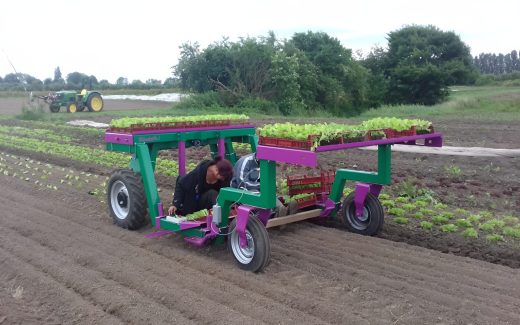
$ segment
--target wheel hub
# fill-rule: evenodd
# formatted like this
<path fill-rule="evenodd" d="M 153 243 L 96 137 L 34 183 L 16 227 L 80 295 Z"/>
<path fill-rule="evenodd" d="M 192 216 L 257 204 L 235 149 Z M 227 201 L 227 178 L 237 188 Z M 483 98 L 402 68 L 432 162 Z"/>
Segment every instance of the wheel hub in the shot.
<path fill-rule="evenodd" d="M 127 187 L 122 181 L 118 180 L 112 184 L 110 191 L 110 203 L 112 210 L 117 218 L 122 220 L 126 219 L 130 211 L 130 199 Z"/>
<path fill-rule="evenodd" d="M 120 207 L 125 208 L 127 207 L 128 203 L 128 196 L 122 191 L 120 191 L 117 195 L 117 200 Z"/>
<path fill-rule="evenodd" d="M 254 256 L 255 248 L 254 241 L 252 236 L 250 232 L 246 228 L 246 236 L 247 244 L 244 248 L 240 244 L 239 236 L 236 230 L 233 233 L 230 238 L 231 242 L 231 247 L 234 255 L 238 261 L 242 264 L 249 264 L 252 260 Z"/>

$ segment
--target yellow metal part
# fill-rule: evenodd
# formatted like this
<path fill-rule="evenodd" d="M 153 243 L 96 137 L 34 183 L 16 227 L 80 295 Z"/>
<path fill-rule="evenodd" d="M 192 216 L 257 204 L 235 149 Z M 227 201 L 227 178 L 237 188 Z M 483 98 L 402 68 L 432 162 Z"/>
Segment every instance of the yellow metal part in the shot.
<path fill-rule="evenodd" d="M 68 112 L 70 113 L 74 113 L 77 112 L 77 105 L 74 103 L 70 104 L 69 104 L 68 108 Z"/>

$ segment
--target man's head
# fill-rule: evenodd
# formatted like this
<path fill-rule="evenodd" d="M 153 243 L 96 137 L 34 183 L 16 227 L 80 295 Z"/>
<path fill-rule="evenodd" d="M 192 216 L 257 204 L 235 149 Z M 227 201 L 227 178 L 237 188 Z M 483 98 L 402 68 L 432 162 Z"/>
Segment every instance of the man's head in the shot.
<path fill-rule="evenodd" d="M 224 182 L 225 184 L 229 184 L 233 175 L 233 167 L 229 161 L 218 156 L 213 160 L 213 163 L 208 167 L 207 176 L 207 182 L 215 182 L 219 180 Z"/>

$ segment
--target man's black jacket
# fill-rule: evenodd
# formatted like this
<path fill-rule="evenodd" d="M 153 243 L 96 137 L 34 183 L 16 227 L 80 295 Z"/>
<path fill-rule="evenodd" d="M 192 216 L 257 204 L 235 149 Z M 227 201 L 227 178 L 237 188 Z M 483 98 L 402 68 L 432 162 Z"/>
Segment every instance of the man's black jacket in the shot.
<path fill-rule="evenodd" d="M 173 201 L 173 204 L 176 208 L 176 214 L 183 215 L 191 214 L 201 209 L 198 204 L 201 195 L 208 190 L 206 184 L 206 176 L 208 167 L 216 162 L 209 160 L 204 160 L 193 170 L 186 175 L 177 177 Z M 217 185 L 212 187 L 213 188 L 217 187 L 219 190 L 221 187 L 228 186 L 219 181 Z"/>

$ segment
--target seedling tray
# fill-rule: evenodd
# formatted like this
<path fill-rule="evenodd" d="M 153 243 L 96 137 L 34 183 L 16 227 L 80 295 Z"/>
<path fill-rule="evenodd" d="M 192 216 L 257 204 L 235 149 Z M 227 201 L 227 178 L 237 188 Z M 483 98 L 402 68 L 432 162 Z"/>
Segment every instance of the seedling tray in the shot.
<path fill-rule="evenodd" d="M 115 127 L 109 128 L 109 132 L 132 133 L 137 131 L 160 130 L 180 129 L 193 128 L 198 128 L 215 127 L 222 126 L 239 125 L 248 124 L 248 121 L 240 120 L 207 120 L 203 121 L 199 121 L 189 122 L 185 121 L 181 122 L 169 122 L 147 123 L 143 123 L 133 124 L 128 127 L 121 128 Z"/>

